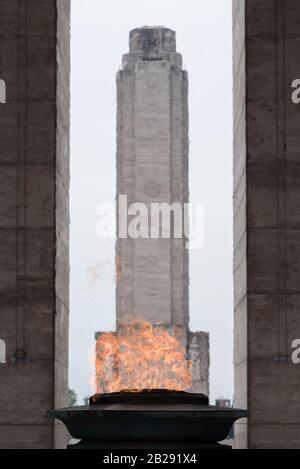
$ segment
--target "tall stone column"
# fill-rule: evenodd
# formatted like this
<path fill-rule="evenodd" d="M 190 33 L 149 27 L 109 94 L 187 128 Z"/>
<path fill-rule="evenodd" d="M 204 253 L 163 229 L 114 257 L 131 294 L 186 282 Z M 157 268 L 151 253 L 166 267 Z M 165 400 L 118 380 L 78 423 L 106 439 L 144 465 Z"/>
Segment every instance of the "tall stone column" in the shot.
<path fill-rule="evenodd" d="M 187 73 L 182 70 L 182 57 L 176 51 L 175 32 L 163 27 L 147 27 L 133 30 L 130 34 L 130 52 L 123 57 L 123 69 L 118 75 L 118 146 L 117 161 L 118 169 L 117 196 L 126 195 L 129 203 L 144 203 L 150 211 L 151 203 L 179 203 L 181 208 L 189 201 L 188 174 L 188 84 Z M 153 324 L 161 320 L 166 326 L 175 325 L 187 329 L 189 320 L 188 295 L 188 252 L 184 235 L 181 239 L 162 239 L 161 234 L 159 239 L 118 239 L 117 246 L 118 273 L 117 292 L 117 320 L 121 321 L 126 315 L 133 315 L 144 319 Z"/>
<path fill-rule="evenodd" d="M 123 238 L 119 232 L 116 251 L 117 275 L 116 304 L 117 312 L 117 327 L 129 317 L 136 317 L 152 324 L 161 323 L 170 331 L 177 331 L 187 350 L 187 358 L 193 362 L 193 391 L 209 394 L 209 335 L 203 332 L 193 333 L 189 331 L 189 253 L 184 229 L 183 210 L 189 199 L 188 161 L 189 145 L 188 88 L 188 75 L 182 68 L 182 57 L 176 50 L 176 35 L 174 31 L 163 27 L 141 27 L 130 32 L 130 52 L 123 57 L 123 67 L 117 77 L 118 112 L 117 119 L 117 204 L 120 196 L 126 196 L 128 207 L 132 204 L 143 203 L 151 214 L 151 204 L 166 204 L 175 208 L 175 203 L 182 211 L 182 227 L 179 240 L 174 235 L 174 225 L 169 239 L 162 239 L 162 220 L 155 226 L 160 229 L 158 239 L 151 239 L 151 228 L 149 215 L 148 239 Z M 171 226 L 177 216 L 171 214 Z M 118 216 L 122 207 L 118 205 Z"/>
<path fill-rule="evenodd" d="M 68 378 L 68 272 L 69 268 L 68 247 L 69 125 L 69 34 L 70 0 L 0 0 L 0 78 L 6 82 L 7 102 L 0 106 L 0 338 L 6 344 L 6 364 L 0 364 L 0 448 L 43 448 L 66 447 L 66 434 L 62 427 L 46 418 L 45 414 L 47 409 L 66 406 L 67 402 Z"/>
<path fill-rule="evenodd" d="M 299 29 L 300 3 L 296 0 L 233 0 L 234 41 L 234 203 L 235 259 L 234 263 L 235 281 L 235 406 L 249 408 L 249 420 L 236 424 L 236 445 L 241 448 L 300 448 L 300 401 L 299 396 L 300 366 L 292 363 L 292 341 L 300 338 L 300 273 L 300 191 L 299 187 L 300 161 L 300 107 L 291 101 L 293 79 L 299 78 Z"/>

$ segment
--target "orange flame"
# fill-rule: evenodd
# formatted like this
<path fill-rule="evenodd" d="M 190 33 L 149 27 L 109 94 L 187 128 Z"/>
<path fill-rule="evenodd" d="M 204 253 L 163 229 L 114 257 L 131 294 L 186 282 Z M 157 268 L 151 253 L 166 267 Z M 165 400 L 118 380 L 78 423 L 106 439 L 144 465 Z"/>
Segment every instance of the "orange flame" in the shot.
<path fill-rule="evenodd" d="M 137 392 L 146 389 L 164 389 L 178 391 L 187 391 L 192 385 L 191 361 L 187 361 L 185 348 L 181 342 L 171 335 L 159 325 L 153 326 L 149 322 L 134 320 L 127 324 L 121 326 L 119 333 L 105 333 L 99 336 L 96 345 L 96 390 L 97 394 L 125 391 Z"/>

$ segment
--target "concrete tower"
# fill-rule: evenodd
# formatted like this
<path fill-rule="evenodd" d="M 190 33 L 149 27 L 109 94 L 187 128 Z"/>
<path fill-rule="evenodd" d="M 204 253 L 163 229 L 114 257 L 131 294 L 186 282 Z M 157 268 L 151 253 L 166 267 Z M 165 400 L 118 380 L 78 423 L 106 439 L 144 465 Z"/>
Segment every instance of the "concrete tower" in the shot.
<path fill-rule="evenodd" d="M 123 57 L 123 70 L 118 73 L 117 81 L 118 85 L 117 195 L 127 195 L 129 205 L 135 203 L 143 203 L 150 209 L 151 203 L 179 203 L 182 208 L 189 198 L 188 173 L 188 83 L 187 73 L 182 70 L 182 56 L 176 52 L 176 40 L 174 31 L 161 27 L 144 27 L 131 31 L 130 36 L 130 52 Z M 188 271 L 188 252 L 184 236 L 180 239 L 163 239 L 160 235 L 159 239 L 118 239 L 117 246 L 118 279 L 117 286 L 117 321 L 129 314 L 140 317 L 152 323 L 161 321 L 167 326 L 175 325 L 187 329 L 189 320 L 188 291 L 189 278 Z"/>
<path fill-rule="evenodd" d="M 123 56 L 123 66 L 117 77 L 117 97 L 118 101 L 117 130 L 117 215 L 119 224 L 121 222 L 119 196 L 127 196 L 127 206 L 143 203 L 151 214 L 151 204 L 176 204 L 182 208 L 189 200 L 188 165 L 189 140 L 188 135 L 188 74 L 182 70 L 182 57 L 176 50 L 176 34 L 172 30 L 159 26 L 134 29 L 130 34 L 130 52 Z M 117 278 L 116 301 L 117 329 L 128 316 L 140 318 L 153 324 L 160 322 L 168 329 L 173 330 L 174 326 L 181 332 L 182 341 L 187 348 L 187 357 L 193 360 L 193 390 L 208 394 L 209 351 L 208 334 L 200 332 L 194 334 L 189 331 L 189 257 L 183 222 L 180 237 L 174 237 L 174 220 L 176 216 L 171 209 L 171 236 L 167 240 L 160 235 L 158 239 L 152 239 L 149 223 L 149 239 L 141 239 L 123 238 L 119 231 L 116 250 Z M 161 218 L 157 226 L 162 229 Z"/>

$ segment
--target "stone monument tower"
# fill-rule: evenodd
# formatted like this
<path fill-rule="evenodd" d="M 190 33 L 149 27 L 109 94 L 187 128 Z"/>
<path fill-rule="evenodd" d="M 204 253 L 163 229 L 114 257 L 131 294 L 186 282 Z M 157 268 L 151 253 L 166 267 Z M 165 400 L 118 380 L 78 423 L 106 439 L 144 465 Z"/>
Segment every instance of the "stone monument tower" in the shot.
<path fill-rule="evenodd" d="M 189 139 L 188 128 L 188 75 L 182 68 L 182 57 L 176 50 L 176 33 L 169 29 L 159 26 L 137 28 L 130 32 L 130 52 L 123 56 L 122 70 L 117 75 L 117 206 L 117 227 L 121 227 L 124 210 L 133 204 L 144 204 L 150 215 L 152 204 L 168 204 L 170 217 L 169 222 L 171 237 L 162 238 L 162 219 L 158 218 L 157 226 L 153 227 L 159 231 L 159 237 L 155 239 L 150 234 L 153 224 L 149 227 L 148 238 L 133 239 L 118 232 L 116 251 L 117 274 L 116 303 L 117 329 L 129 317 L 136 317 L 152 324 L 160 323 L 168 330 L 177 330 L 187 350 L 187 357 L 193 360 L 193 390 L 208 394 L 208 373 L 209 365 L 208 334 L 200 333 L 193 334 L 189 330 L 189 257 L 183 219 L 180 236 L 174 236 L 174 204 L 183 209 L 189 200 L 188 165 Z M 121 208 L 120 196 L 127 196 L 127 205 Z"/>
<path fill-rule="evenodd" d="M 129 205 L 135 203 L 144 203 L 149 209 L 152 203 L 166 203 L 170 205 L 178 202 L 182 208 L 189 201 L 188 168 L 188 84 L 187 73 L 182 70 L 182 56 L 176 52 L 175 32 L 162 27 L 144 27 L 130 32 L 130 52 L 123 57 L 123 70 L 118 73 L 117 81 L 118 85 L 117 195 L 127 195 Z M 189 320 L 188 276 L 188 252 L 184 234 L 181 239 L 129 239 L 117 239 L 117 255 L 119 274 L 117 285 L 117 320 L 122 320 L 123 315 L 130 314 L 137 315 L 152 323 L 161 321 L 167 326 L 174 324 L 179 327 L 187 328 Z"/>

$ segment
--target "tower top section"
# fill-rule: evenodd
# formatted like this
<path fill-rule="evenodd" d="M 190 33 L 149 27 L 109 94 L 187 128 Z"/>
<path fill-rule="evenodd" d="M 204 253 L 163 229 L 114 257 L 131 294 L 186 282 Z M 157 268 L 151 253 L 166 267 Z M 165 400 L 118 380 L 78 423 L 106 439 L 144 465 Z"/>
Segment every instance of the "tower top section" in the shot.
<path fill-rule="evenodd" d="M 123 57 L 123 67 L 125 68 L 134 62 L 147 61 L 168 61 L 181 68 L 182 66 L 182 60 L 181 55 L 176 52 L 176 32 L 163 26 L 141 26 L 143 27 L 133 29 L 130 33 L 129 40 L 129 54 L 125 54 Z"/>
<path fill-rule="evenodd" d="M 176 52 L 176 33 L 170 29 L 166 28 L 162 26 L 143 26 L 145 27 L 133 29 L 130 33 L 130 53 L 143 53 L 144 57 L 148 57 L 159 56 L 165 53 L 172 53 Z"/>

